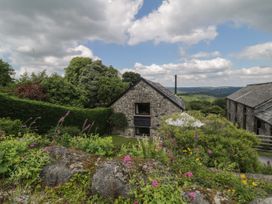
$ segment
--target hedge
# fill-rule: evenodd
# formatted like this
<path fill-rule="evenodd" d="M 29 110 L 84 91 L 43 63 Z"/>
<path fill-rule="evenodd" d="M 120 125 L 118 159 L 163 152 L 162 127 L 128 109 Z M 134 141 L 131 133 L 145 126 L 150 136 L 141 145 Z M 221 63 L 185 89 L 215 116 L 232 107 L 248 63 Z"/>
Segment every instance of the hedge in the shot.
<path fill-rule="evenodd" d="M 56 126 L 60 118 L 66 114 L 70 110 L 70 114 L 66 118 L 64 122 L 64 126 L 76 126 L 81 129 L 85 120 L 87 119 L 94 122 L 91 132 L 102 134 L 107 133 L 109 129 L 108 120 L 112 112 L 113 111 L 109 108 L 81 109 L 82 108 L 68 107 L 37 101 L 22 99 L 17 98 L 6 94 L 0 93 L 0 117 L 8 117 L 12 119 L 19 119 L 24 122 L 28 121 L 30 118 L 34 119 L 40 117 L 35 124 L 38 133 L 47 133 L 49 129 Z"/>

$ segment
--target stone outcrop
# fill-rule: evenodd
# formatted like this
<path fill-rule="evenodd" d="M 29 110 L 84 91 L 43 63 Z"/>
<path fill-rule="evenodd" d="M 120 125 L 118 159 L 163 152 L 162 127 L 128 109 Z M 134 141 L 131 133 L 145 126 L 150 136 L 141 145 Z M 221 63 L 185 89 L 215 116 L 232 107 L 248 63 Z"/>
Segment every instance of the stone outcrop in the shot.
<path fill-rule="evenodd" d="M 106 198 L 116 198 L 120 196 L 127 197 L 129 193 L 130 189 L 130 187 L 128 179 L 128 171 L 119 163 L 115 161 L 107 161 L 97 168 L 96 172 L 93 176 L 91 190 L 92 188 L 92 193 L 97 193 Z"/>
<path fill-rule="evenodd" d="M 59 185 L 64 183 L 68 181 L 70 177 L 76 173 L 82 172 L 89 171 L 90 169 L 95 167 L 96 157 L 93 157 L 88 154 L 81 151 L 76 150 L 63 147 L 59 146 L 50 146 L 43 149 L 50 155 L 52 162 L 51 164 L 45 166 L 42 171 L 41 173 L 41 177 L 43 181 L 44 185 L 51 186 L 51 187 Z"/>

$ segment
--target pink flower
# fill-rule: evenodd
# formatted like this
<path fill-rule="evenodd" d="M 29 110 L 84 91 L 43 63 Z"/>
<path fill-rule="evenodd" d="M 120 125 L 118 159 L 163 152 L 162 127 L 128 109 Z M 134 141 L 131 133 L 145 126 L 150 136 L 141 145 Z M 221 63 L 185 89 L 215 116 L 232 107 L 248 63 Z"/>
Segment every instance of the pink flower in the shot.
<path fill-rule="evenodd" d="M 135 200 L 133 204 L 138 204 L 140 203 L 136 200 L 136 202 Z"/>
<path fill-rule="evenodd" d="M 191 178 L 193 175 L 193 173 L 191 172 L 187 172 L 183 175 L 186 177 Z"/>
<path fill-rule="evenodd" d="M 190 201 L 194 201 L 196 197 L 196 193 L 194 192 L 188 192 L 187 194 L 190 200 Z"/>
<path fill-rule="evenodd" d="M 130 155 L 126 155 L 123 159 L 123 163 L 126 165 L 130 165 L 132 162 L 132 157 L 131 159 Z"/>
<path fill-rule="evenodd" d="M 212 150 L 208 149 L 207 151 L 208 155 L 212 155 L 213 151 L 212 153 Z"/>
<path fill-rule="evenodd" d="M 159 182 L 157 180 L 153 180 L 151 185 L 153 185 L 151 186 L 155 188 L 159 186 Z"/>

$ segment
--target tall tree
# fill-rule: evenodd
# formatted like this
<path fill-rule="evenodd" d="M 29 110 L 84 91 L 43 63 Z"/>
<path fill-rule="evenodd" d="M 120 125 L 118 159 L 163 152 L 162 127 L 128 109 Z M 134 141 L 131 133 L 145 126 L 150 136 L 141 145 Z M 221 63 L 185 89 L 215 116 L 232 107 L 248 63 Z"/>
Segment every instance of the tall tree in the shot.
<path fill-rule="evenodd" d="M 0 86 L 5 86 L 14 81 L 13 76 L 15 73 L 11 66 L 12 65 L 10 65 L 6 62 L 4 62 L 1 58 L 0 61 Z"/>
<path fill-rule="evenodd" d="M 123 81 L 129 83 L 130 86 L 132 86 L 138 82 L 141 78 L 141 75 L 137 73 L 133 72 L 126 72 L 121 76 L 123 77 Z"/>

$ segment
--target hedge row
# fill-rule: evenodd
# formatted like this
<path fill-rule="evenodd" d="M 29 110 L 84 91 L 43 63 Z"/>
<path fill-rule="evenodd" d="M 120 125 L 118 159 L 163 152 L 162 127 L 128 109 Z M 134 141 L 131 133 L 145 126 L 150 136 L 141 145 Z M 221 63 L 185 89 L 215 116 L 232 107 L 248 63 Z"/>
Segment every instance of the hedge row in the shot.
<path fill-rule="evenodd" d="M 56 126 L 60 118 L 70 111 L 70 114 L 66 118 L 64 122 L 64 126 L 76 126 L 81 129 L 85 120 L 94 121 L 94 124 L 91 131 L 96 133 L 103 134 L 107 133 L 108 129 L 108 120 L 112 112 L 111 109 L 107 108 L 83 109 L 71 107 L 66 107 L 47 103 L 36 101 L 21 99 L 1 93 L 0 94 L 0 117 L 8 117 L 12 119 L 19 119 L 24 122 L 28 121 L 31 117 L 32 119 L 40 117 L 35 124 L 38 132 L 42 134 L 48 132 L 49 129 Z"/>

